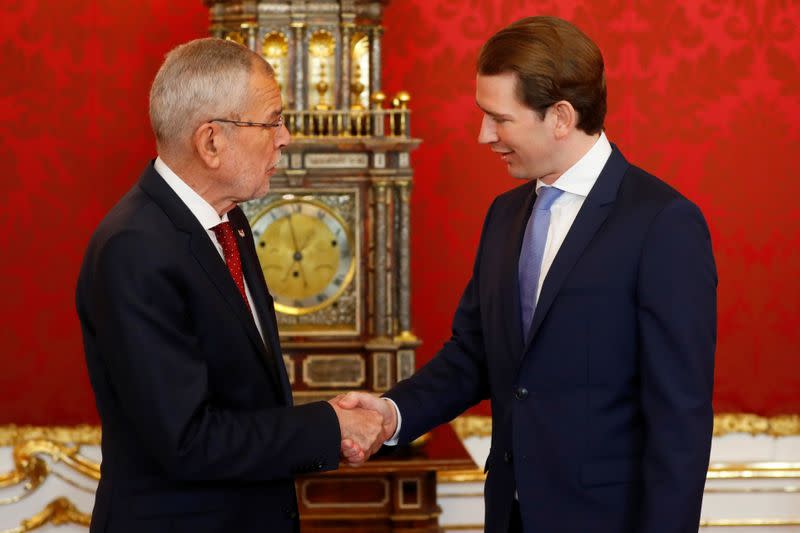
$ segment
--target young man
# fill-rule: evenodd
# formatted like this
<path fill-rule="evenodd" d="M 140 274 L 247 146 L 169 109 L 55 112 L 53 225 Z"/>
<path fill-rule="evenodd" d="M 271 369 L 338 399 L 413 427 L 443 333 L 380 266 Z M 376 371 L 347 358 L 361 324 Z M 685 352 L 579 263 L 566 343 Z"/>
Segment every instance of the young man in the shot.
<path fill-rule="evenodd" d="M 484 115 L 478 140 L 504 160 L 511 175 L 528 182 L 496 198 L 486 216 L 472 275 L 454 316 L 452 338 L 417 374 L 385 394 L 388 401 L 354 393 L 341 400 L 342 407 L 369 407 L 384 413 L 386 430 L 405 443 L 488 397 L 491 401 L 493 429 L 485 489 L 486 532 L 669 533 L 697 531 L 711 442 L 713 366 L 716 332 L 716 273 L 708 229 L 699 209 L 670 186 L 629 163 L 605 135 L 606 90 L 603 60 L 597 45 L 569 22 L 549 17 L 531 17 L 516 22 L 489 38 L 478 58 L 476 101 Z M 351 448 L 345 453 L 356 463 L 368 455 Z"/>

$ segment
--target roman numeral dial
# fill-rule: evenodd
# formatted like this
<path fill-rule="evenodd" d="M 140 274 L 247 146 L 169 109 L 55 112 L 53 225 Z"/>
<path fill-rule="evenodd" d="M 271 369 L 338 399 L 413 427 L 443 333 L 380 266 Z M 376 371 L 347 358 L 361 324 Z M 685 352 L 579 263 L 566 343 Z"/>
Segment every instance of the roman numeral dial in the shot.
<path fill-rule="evenodd" d="M 275 301 L 276 310 L 288 314 L 299 315 L 312 312 L 332 304 L 351 281 L 354 273 L 355 257 L 352 233 L 345 223 L 336 213 L 323 203 L 309 198 L 276 201 L 257 216 L 253 223 L 253 231 L 258 255 L 267 283 Z"/>

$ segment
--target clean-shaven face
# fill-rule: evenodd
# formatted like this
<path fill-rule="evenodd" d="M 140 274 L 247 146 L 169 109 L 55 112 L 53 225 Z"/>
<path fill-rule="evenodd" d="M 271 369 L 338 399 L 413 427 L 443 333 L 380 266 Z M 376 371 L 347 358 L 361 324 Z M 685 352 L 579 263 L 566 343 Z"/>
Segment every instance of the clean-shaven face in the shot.
<path fill-rule="evenodd" d="M 484 114 L 478 139 L 479 143 L 487 145 L 506 163 L 510 176 L 521 179 L 540 179 L 556 173 L 553 157 L 556 146 L 553 131 L 555 124 L 555 116 L 548 112 L 543 121 L 537 112 L 528 107 L 518 99 L 516 92 L 517 77 L 515 73 L 505 73 L 497 75 L 478 75 L 476 83 L 476 103 Z"/>

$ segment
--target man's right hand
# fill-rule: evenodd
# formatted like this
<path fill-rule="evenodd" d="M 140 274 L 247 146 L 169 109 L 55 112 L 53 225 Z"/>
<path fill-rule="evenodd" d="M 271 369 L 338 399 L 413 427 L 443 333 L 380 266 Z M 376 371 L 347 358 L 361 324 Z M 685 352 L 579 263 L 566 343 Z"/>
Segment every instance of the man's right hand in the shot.
<path fill-rule="evenodd" d="M 380 448 L 385 440 L 384 433 L 384 418 L 382 414 L 374 410 L 356 407 L 352 408 L 340 405 L 339 401 L 344 397 L 340 396 L 329 401 L 337 416 L 340 427 L 342 442 L 342 455 L 350 464 L 357 465 L 362 463 Z"/>
<path fill-rule="evenodd" d="M 347 410 L 368 410 L 379 414 L 382 419 L 382 432 L 374 446 L 366 449 L 357 442 L 343 438 L 342 445 L 342 456 L 352 465 L 360 465 L 379 449 L 384 442 L 393 436 L 397 428 L 397 414 L 393 405 L 384 399 L 365 392 L 350 392 L 346 394 L 338 396 L 331 401 L 332 405 Z"/>

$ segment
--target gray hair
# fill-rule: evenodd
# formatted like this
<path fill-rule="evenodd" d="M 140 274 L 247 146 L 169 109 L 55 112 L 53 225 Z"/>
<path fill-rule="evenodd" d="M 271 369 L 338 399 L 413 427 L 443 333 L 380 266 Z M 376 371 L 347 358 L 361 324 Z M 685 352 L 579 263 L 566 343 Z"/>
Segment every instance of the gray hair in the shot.
<path fill-rule="evenodd" d="M 253 70 L 261 65 L 269 76 L 274 76 L 274 70 L 259 55 L 247 48 L 234 42 L 213 38 L 192 40 L 175 48 L 168 53 L 153 82 L 150 93 L 150 115 L 151 123 L 159 148 L 163 148 L 188 141 L 193 130 L 205 121 L 214 118 L 229 118 L 238 119 L 246 104 L 248 83 Z"/>

